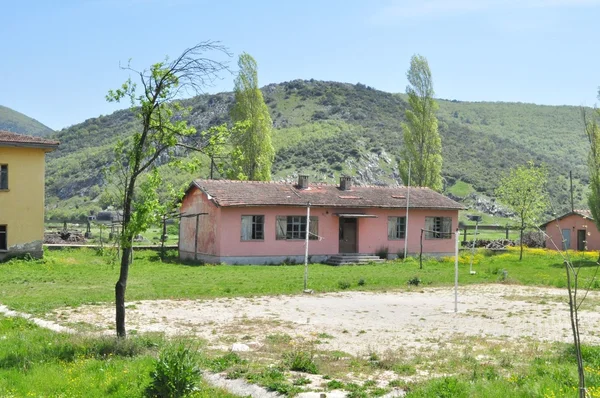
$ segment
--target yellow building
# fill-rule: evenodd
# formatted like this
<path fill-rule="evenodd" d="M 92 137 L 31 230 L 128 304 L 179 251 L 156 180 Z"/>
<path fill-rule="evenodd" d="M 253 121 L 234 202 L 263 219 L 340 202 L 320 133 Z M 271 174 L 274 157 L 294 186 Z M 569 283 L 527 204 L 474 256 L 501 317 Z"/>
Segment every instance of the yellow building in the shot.
<path fill-rule="evenodd" d="M 0 260 L 29 253 L 32 257 L 41 257 L 43 253 L 42 248 L 44 232 L 45 154 L 57 148 L 60 143 L 51 140 L 8 132 L 0 130 Z"/>

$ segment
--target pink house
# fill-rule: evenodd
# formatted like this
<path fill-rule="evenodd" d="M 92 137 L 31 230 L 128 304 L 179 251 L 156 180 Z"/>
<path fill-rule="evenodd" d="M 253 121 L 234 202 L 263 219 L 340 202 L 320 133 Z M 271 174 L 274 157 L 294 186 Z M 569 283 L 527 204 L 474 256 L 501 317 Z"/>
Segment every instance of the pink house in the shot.
<path fill-rule="evenodd" d="M 600 233 L 596 227 L 589 210 L 576 210 L 543 224 L 540 228 L 544 229 L 547 235 L 546 240 L 546 247 L 550 249 L 565 249 L 582 251 L 587 250 L 600 250 Z"/>
<path fill-rule="evenodd" d="M 286 260 L 303 261 L 307 228 L 307 208 L 310 207 L 309 232 L 309 253 L 312 262 L 323 262 L 331 256 L 350 253 L 373 254 L 387 247 L 390 259 L 403 252 L 406 238 L 409 254 L 419 253 L 421 229 L 427 229 L 423 237 L 423 251 L 430 255 L 445 255 L 454 253 L 454 240 L 451 233 L 458 227 L 458 211 L 463 208 L 460 204 L 428 188 L 410 188 L 410 202 L 407 232 L 406 227 L 407 187 L 352 186 L 351 177 L 342 177 L 339 186 L 327 184 L 309 184 L 307 176 L 300 176 L 297 184 L 266 182 L 249 182 L 222 180 L 195 180 L 185 194 L 180 211 L 179 251 L 181 259 L 202 261 L 210 263 L 251 264 L 280 263 Z"/>

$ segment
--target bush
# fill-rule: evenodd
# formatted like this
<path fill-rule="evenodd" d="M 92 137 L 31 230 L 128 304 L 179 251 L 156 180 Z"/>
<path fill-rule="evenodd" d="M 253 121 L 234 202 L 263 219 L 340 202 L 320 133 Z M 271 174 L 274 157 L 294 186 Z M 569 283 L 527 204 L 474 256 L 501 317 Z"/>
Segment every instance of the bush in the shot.
<path fill-rule="evenodd" d="M 147 397 L 167 397 L 178 398 L 189 394 L 197 389 L 197 385 L 199 381 L 201 372 L 198 363 L 197 354 L 182 344 L 175 347 L 170 345 L 161 352 L 155 364 L 155 368 L 150 374 L 152 381 L 145 391 Z"/>
<path fill-rule="evenodd" d="M 359 278 L 358 285 L 359 286 L 365 286 L 366 284 L 366 283 L 365 279 L 361 278 L 360 280 Z"/>
<path fill-rule="evenodd" d="M 305 351 L 293 351 L 295 352 L 287 353 L 284 357 L 286 363 L 290 370 L 302 372 L 312 374 L 318 374 L 318 367 L 314 361 L 314 357 L 312 353 Z"/>
<path fill-rule="evenodd" d="M 523 234 L 523 244 L 530 248 L 540 248 L 545 247 L 545 239 L 544 234 L 540 231 L 525 231 Z"/>
<path fill-rule="evenodd" d="M 345 281 L 339 281 L 338 283 L 338 287 L 343 290 L 345 290 L 351 287 L 351 284 L 349 282 Z"/>
<path fill-rule="evenodd" d="M 388 259 L 389 248 L 386 246 L 382 246 L 377 249 L 376 248 L 375 254 L 380 258 L 386 260 Z"/>
<path fill-rule="evenodd" d="M 418 286 L 421 282 L 420 278 L 416 276 L 408 280 L 408 285 L 413 286 Z"/>

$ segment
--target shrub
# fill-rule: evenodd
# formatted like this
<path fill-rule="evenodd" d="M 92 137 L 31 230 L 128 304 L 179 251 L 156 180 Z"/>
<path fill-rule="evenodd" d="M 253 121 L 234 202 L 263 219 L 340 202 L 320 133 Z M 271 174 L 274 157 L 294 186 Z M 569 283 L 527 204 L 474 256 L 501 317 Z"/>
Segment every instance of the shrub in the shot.
<path fill-rule="evenodd" d="M 300 350 L 285 354 L 284 358 L 286 363 L 290 370 L 302 372 L 312 374 L 318 374 L 318 367 L 315 362 L 313 353 L 305 351 Z"/>
<path fill-rule="evenodd" d="M 168 346 L 161 352 L 155 364 L 155 368 L 150 374 L 152 381 L 145 391 L 147 397 L 170 397 L 177 398 L 182 397 L 196 390 L 201 374 L 198 364 L 197 354 L 182 344 L 175 346 Z"/>
<path fill-rule="evenodd" d="M 382 246 L 377 249 L 376 249 L 375 253 L 379 258 L 387 260 L 388 258 L 389 248 L 386 246 Z"/>
<path fill-rule="evenodd" d="M 366 283 L 365 279 L 361 278 L 360 280 L 359 278 L 358 285 L 359 286 L 365 286 L 366 284 Z"/>
<path fill-rule="evenodd" d="M 421 282 L 420 278 L 416 276 L 408 280 L 408 285 L 413 286 L 418 286 Z"/>
<path fill-rule="evenodd" d="M 349 282 L 345 281 L 339 281 L 338 284 L 339 288 L 343 290 L 345 290 L 351 287 L 351 284 Z"/>
<path fill-rule="evenodd" d="M 540 231 L 525 231 L 523 234 L 523 244 L 530 248 L 541 248 L 545 247 L 545 239 L 544 234 Z"/>

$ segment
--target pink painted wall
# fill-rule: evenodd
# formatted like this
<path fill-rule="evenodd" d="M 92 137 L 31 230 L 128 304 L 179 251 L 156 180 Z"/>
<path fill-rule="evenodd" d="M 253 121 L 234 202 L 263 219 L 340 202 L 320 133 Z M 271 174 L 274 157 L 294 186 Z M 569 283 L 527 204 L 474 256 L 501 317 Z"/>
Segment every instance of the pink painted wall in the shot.
<path fill-rule="evenodd" d="M 276 240 L 276 216 L 306 215 L 306 208 L 289 208 L 285 207 L 269 208 L 263 207 L 241 208 L 229 207 L 222 208 L 220 252 L 222 256 L 287 256 L 304 254 L 304 240 Z M 311 216 L 318 216 L 320 241 L 311 240 L 309 244 L 309 254 L 316 255 L 331 255 L 339 253 L 339 218 L 334 213 L 355 212 L 376 215 L 378 218 L 358 218 L 358 253 L 375 253 L 381 246 L 388 246 L 390 255 L 404 249 L 404 240 L 388 240 L 387 231 L 388 216 L 405 216 L 405 210 L 397 209 L 353 209 L 311 208 Z M 409 211 L 408 253 L 418 253 L 420 249 L 420 229 L 425 227 L 425 216 L 453 217 L 452 227 L 454 231 L 458 225 L 458 210 L 426 210 L 414 209 Z M 265 215 L 265 241 L 241 241 L 241 215 Z M 429 240 L 423 239 L 423 251 L 429 253 L 449 253 L 454 252 L 454 239 L 441 239 Z"/>
<path fill-rule="evenodd" d="M 220 231 L 221 209 L 208 200 L 207 196 L 198 189 L 194 188 L 184 197 L 180 211 L 183 214 L 187 214 L 208 213 L 208 215 L 199 215 L 198 242 L 197 250 L 199 254 L 208 254 L 218 256 L 220 253 Z M 195 247 L 194 243 L 196 224 L 196 217 L 183 217 L 180 222 L 179 251 L 193 255 L 182 256 L 185 258 L 193 258 Z"/>
<path fill-rule="evenodd" d="M 587 242 L 587 250 L 600 250 L 600 234 L 593 221 L 576 214 L 572 214 L 556 222 L 552 222 L 546 226 L 546 233 L 548 236 L 546 239 L 546 247 L 550 249 L 556 250 L 555 244 L 560 249 L 562 249 L 562 229 L 569 229 L 570 233 L 571 243 L 569 249 L 573 250 L 577 250 L 577 230 L 586 230 Z"/>

